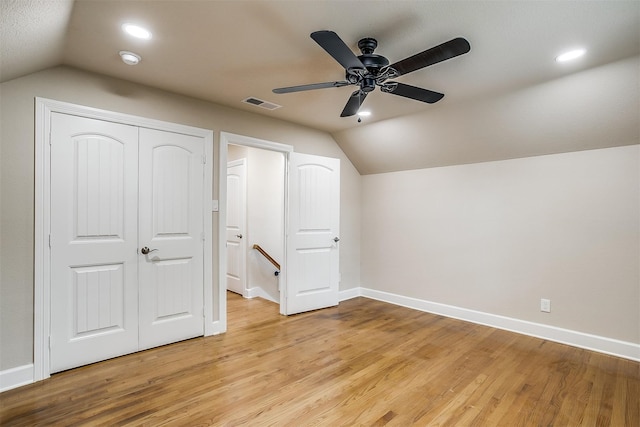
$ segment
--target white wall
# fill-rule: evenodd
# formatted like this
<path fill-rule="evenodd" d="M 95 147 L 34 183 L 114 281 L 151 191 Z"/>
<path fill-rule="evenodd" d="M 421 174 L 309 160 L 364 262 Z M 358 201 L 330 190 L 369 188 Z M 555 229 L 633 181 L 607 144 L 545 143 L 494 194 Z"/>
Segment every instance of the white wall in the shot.
<path fill-rule="evenodd" d="M 640 148 L 630 146 L 484 163 L 362 176 L 362 287 L 600 336 L 640 344 Z M 540 313 L 540 298 L 551 299 L 552 313 Z"/>
<path fill-rule="evenodd" d="M 34 96 L 43 97 L 108 110 L 215 130 L 214 156 L 218 155 L 219 132 L 224 131 L 291 145 L 298 152 L 340 158 L 342 183 L 341 188 L 341 227 L 350 238 L 344 240 L 340 259 L 343 289 L 360 286 L 359 243 L 359 213 L 360 175 L 329 134 L 256 114 L 246 112 L 120 80 L 65 67 L 59 67 L 2 83 L 0 87 L 0 135 L 2 154 L 0 168 L 0 217 L 2 221 L 0 243 L 0 371 L 33 363 L 33 325 L 34 157 Z M 217 271 L 217 226 L 214 226 L 213 254 L 214 258 L 214 271 Z M 217 198 L 218 171 L 214 170 L 214 198 Z M 218 216 L 214 214 L 214 221 L 217 225 Z"/>
<path fill-rule="evenodd" d="M 283 226 L 284 218 L 284 154 L 256 148 L 248 148 L 248 177 L 247 181 L 248 203 L 248 248 L 252 248 L 254 244 L 258 244 L 278 262 L 282 263 L 284 256 L 284 230 Z M 275 268 L 260 254 L 256 250 L 250 249 L 247 260 L 248 280 L 248 288 L 260 287 L 274 302 L 280 302 L 280 295 L 278 287 L 278 279 L 274 274 Z"/>

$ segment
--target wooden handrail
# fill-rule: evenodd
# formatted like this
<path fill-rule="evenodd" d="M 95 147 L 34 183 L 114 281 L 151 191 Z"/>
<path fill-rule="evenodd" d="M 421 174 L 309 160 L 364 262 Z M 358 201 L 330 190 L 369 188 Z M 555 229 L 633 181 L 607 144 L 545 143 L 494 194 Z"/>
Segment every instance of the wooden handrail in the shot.
<path fill-rule="evenodd" d="M 262 248 L 258 245 L 254 243 L 253 248 L 259 252 L 269 261 L 277 268 L 277 270 L 274 274 L 278 276 L 280 272 L 280 264 L 276 261 Z"/>

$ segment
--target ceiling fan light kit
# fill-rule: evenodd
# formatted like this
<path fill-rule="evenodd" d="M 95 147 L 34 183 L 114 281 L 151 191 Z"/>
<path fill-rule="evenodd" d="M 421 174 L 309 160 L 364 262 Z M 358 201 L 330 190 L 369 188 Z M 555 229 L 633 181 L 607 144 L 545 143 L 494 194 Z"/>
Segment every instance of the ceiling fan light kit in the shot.
<path fill-rule="evenodd" d="M 387 81 L 437 63 L 470 52 L 470 43 L 463 38 L 456 38 L 390 65 L 388 59 L 383 56 L 374 53 L 378 43 L 375 38 L 363 38 L 357 43 L 362 55 L 356 56 L 335 32 L 324 30 L 314 32 L 309 36 L 315 41 L 345 69 L 345 81 L 340 81 L 293 86 L 273 89 L 274 93 L 280 94 L 352 85 L 356 85 L 360 88 L 352 93 L 340 116 L 347 117 L 355 115 L 359 110 L 368 94 L 378 86 L 383 93 L 387 93 L 427 103 L 434 103 L 443 98 L 444 94 L 394 81 Z"/>

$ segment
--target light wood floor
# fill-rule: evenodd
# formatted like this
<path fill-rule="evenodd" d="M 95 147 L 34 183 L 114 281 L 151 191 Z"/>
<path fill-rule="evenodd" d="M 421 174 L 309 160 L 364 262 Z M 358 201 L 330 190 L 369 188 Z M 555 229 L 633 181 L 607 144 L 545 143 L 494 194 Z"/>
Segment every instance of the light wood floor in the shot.
<path fill-rule="evenodd" d="M 228 334 L 199 338 L 57 374 L 44 381 L 0 394 L 0 426 L 76 425 L 285 426 L 407 426 L 411 425 L 492 426 L 640 426 L 640 364 L 634 362 L 362 298 L 345 301 L 339 307 L 288 317 L 279 316 L 277 305 L 259 299 L 245 300 L 230 293 Z"/>

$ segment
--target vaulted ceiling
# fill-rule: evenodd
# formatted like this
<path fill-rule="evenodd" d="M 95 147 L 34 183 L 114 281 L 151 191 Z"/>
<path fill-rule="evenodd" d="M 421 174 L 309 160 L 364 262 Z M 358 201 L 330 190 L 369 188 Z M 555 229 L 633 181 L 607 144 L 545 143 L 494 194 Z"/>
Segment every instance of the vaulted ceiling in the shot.
<path fill-rule="evenodd" d="M 273 0 L 229 1 L 1 0 L 0 80 L 4 81 L 62 64 L 135 82 L 330 132 L 361 173 L 374 173 L 502 159 L 638 143 L 640 24 L 639 1 L 400 1 L 342 0 L 277 1 Z M 427 104 L 374 90 L 362 106 L 372 114 L 359 123 L 355 117 L 338 117 L 354 86 L 275 95 L 272 88 L 345 79 L 342 67 L 308 36 L 313 30 L 334 30 L 355 53 L 359 38 L 374 37 L 379 42 L 376 52 L 394 62 L 459 36 L 466 38 L 472 46 L 469 53 L 398 78 L 400 82 L 444 93 L 445 97 L 436 104 Z M 147 26 L 153 35 L 151 40 L 135 40 L 120 31 L 125 21 Z M 559 64 L 553 59 L 562 51 L 577 47 L 587 48 L 587 55 L 572 63 Z M 137 66 L 124 65 L 117 53 L 122 50 L 134 51 L 143 58 Z M 241 102 L 250 96 L 282 106 L 270 111 Z"/>

